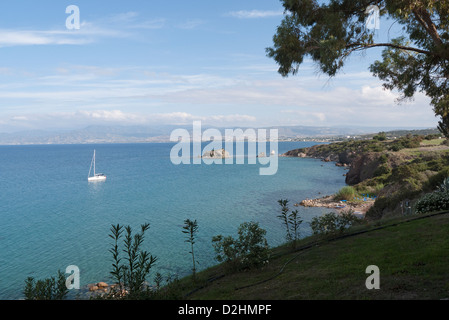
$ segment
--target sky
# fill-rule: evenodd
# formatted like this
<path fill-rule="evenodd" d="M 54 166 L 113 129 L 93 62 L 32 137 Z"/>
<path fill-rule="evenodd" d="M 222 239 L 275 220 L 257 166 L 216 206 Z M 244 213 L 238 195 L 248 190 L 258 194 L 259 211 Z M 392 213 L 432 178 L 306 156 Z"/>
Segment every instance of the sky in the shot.
<path fill-rule="evenodd" d="M 266 56 L 266 48 L 272 46 L 272 38 L 283 17 L 282 3 L 278 0 L 230 0 L 222 1 L 200 0 L 119 0 L 70 0 L 17 0 L 0 3 L 0 132 L 12 132 L 25 130 L 70 130 L 83 128 L 90 125 L 188 125 L 196 121 L 219 127 L 305 126 L 424 127 L 435 127 L 438 121 L 427 98 L 419 92 L 413 101 L 397 103 L 398 93 L 383 90 L 382 83 L 369 72 L 369 65 L 381 55 L 379 50 L 351 57 L 344 69 L 334 79 L 322 74 L 311 61 L 305 61 L 296 76 L 282 77 L 274 60 Z M 71 25 L 74 21 L 66 10 L 69 5 L 76 5 L 79 9 L 80 22 L 79 29 L 68 29 L 66 21 Z M 390 28 L 391 22 L 382 20 L 378 37 L 394 36 L 394 28 Z"/>

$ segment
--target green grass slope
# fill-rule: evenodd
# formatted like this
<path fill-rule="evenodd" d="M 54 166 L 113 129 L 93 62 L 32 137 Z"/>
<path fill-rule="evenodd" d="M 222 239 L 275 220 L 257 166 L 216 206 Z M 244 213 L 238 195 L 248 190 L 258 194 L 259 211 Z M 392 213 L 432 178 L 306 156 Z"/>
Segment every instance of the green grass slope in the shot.
<path fill-rule="evenodd" d="M 353 230 L 344 236 L 336 239 L 318 239 L 313 237 L 302 240 L 298 247 L 303 249 L 294 251 L 287 247 L 276 248 L 270 263 L 262 269 L 226 274 L 222 265 L 198 273 L 195 287 L 189 278 L 183 279 L 179 284 L 183 289 L 182 295 L 184 299 L 200 300 L 204 299 L 215 300 L 314 300 L 318 299 L 333 300 L 355 299 L 359 300 L 444 299 L 449 298 L 449 214 L 443 214 L 402 218 Z M 366 274 L 366 268 L 371 265 L 379 266 L 380 273 L 380 289 L 367 290 L 365 283 L 370 274 Z"/>

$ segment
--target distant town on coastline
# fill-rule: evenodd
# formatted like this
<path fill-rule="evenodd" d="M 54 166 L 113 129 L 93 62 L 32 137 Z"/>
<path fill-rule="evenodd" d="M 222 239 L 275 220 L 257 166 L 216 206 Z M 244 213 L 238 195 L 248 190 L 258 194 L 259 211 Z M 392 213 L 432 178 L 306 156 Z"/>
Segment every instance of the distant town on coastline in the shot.
<path fill-rule="evenodd" d="M 0 133 L 0 145 L 67 144 L 90 144 L 113 143 L 159 143 L 170 142 L 170 133 L 177 128 L 184 128 L 191 131 L 191 126 L 175 126 L 166 125 L 162 126 L 89 126 L 83 129 L 62 131 L 56 131 L 34 130 L 9 133 Z M 308 141 L 331 142 L 344 141 L 348 139 L 370 139 L 380 132 L 386 132 L 389 138 L 393 139 L 399 137 L 409 134 L 416 134 L 423 135 L 441 133 L 435 128 L 400 128 L 378 127 L 350 127 L 290 126 L 281 126 L 279 127 L 267 127 L 262 129 L 278 129 L 279 133 L 279 141 Z M 217 129 L 224 132 L 225 128 L 215 127 Z M 248 128 L 240 128 L 245 130 Z"/>

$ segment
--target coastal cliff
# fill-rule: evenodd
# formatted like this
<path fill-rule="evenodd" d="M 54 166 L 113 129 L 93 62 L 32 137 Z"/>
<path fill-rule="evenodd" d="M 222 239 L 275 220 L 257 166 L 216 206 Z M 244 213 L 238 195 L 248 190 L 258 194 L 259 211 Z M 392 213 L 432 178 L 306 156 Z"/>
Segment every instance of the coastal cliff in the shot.
<path fill-rule="evenodd" d="M 325 162 L 335 162 L 336 166 L 348 167 L 348 171 L 346 175 L 346 183 L 349 185 L 355 185 L 363 181 L 374 177 L 378 168 L 382 161 L 381 158 L 383 153 L 377 152 L 368 152 L 360 153 L 356 150 L 352 150 L 349 148 L 341 148 L 344 150 L 332 145 L 317 145 L 307 148 L 297 149 L 286 152 L 282 156 L 288 157 L 311 158 L 319 159 Z"/>
<path fill-rule="evenodd" d="M 449 176 L 449 147 L 445 139 L 435 136 L 416 136 L 408 135 L 397 139 L 383 140 L 372 139 L 362 140 L 355 140 L 314 146 L 306 148 L 292 150 L 283 154 L 284 157 L 313 158 L 328 162 L 334 162 L 338 166 L 343 166 L 348 168 L 345 178 L 346 184 L 352 187 L 356 198 L 361 199 L 365 193 L 376 197 L 366 214 L 367 218 L 376 219 L 391 215 L 403 214 L 406 206 L 410 208 L 415 200 L 427 192 L 434 190 L 445 177 Z M 302 203 L 317 203 L 322 206 L 320 199 L 314 201 L 302 201 Z"/>

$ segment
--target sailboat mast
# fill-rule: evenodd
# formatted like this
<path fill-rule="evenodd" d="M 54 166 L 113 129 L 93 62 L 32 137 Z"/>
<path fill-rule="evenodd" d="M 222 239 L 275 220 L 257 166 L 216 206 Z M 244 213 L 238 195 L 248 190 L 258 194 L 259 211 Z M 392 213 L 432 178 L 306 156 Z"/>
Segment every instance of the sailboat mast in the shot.
<path fill-rule="evenodd" d="M 94 159 L 93 157 L 94 161 L 93 159 L 94 163 L 94 177 L 96 175 L 95 162 L 95 155 L 96 151 L 94 149 Z"/>

